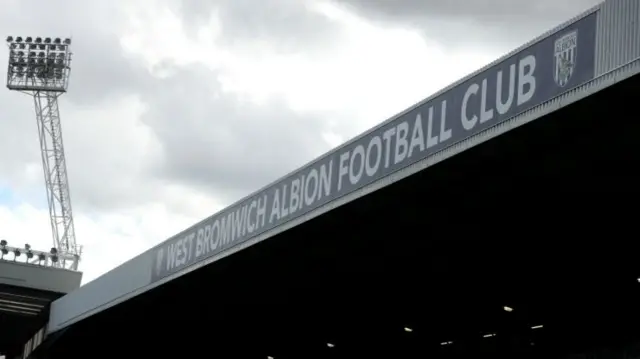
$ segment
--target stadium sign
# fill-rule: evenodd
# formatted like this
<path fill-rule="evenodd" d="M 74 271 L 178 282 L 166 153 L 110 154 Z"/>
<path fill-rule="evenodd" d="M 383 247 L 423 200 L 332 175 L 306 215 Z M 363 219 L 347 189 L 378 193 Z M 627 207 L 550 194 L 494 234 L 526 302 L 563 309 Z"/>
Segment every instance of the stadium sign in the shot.
<path fill-rule="evenodd" d="M 395 172 L 546 101 L 572 88 L 591 80 L 594 76 L 596 13 L 593 13 L 516 53 L 495 65 L 421 104 L 331 152 L 276 183 L 189 228 L 153 249 L 155 253 L 151 280 L 154 282 L 222 252 Z"/>

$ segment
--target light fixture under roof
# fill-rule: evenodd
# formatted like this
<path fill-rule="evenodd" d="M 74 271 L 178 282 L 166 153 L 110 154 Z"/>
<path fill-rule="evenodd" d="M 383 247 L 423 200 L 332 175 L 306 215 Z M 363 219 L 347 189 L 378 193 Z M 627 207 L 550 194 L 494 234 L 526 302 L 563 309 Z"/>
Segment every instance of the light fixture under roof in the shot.
<path fill-rule="evenodd" d="M 504 311 L 508 312 L 512 312 L 513 310 L 513 308 L 508 306 L 505 306 L 503 307 Z"/>
<path fill-rule="evenodd" d="M 413 332 L 413 329 L 409 327 L 404 327 L 404 331 L 407 332 Z"/>

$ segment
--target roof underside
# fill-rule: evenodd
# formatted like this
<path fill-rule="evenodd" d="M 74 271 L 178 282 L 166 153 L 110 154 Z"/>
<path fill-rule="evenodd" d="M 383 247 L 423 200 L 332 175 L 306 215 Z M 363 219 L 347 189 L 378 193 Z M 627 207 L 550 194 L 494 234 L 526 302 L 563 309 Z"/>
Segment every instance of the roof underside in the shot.
<path fill-rule="evenodd" d="M 640 271 L 634 244 L 635 224 L 633 210 L 638 198 L 638 122 L 631 117 L 639 79 L 634 78 L 465 152 L 435 166 L 234 255 L 168 283 L 72 326 L 53 346 L 52 357 L 79 358 L 87 353 L 76 345 L 105 348 L 121 357 L 215 355 L 234 358 L 355 357 L 413 357 L 424 352 L 443 357 L 481 356 L 518 358 L 529 357 L 553 358 L 584 351 L 630 344 L 638 335 L 640 287 L 637 281 Z M 514 312 L 504 312 L 503 305 L 514 308 Z"/>
<path fill-rule="evenodd" d="M 0 354 L 9 354 L 8 358 L 18 354 L 26 342 L 41 328 L 45 325 L 49 314 L 49 306 L 52 301 L 62 296 L 62 294 L 38 290 L 15 286 L 0 284 Z"/>

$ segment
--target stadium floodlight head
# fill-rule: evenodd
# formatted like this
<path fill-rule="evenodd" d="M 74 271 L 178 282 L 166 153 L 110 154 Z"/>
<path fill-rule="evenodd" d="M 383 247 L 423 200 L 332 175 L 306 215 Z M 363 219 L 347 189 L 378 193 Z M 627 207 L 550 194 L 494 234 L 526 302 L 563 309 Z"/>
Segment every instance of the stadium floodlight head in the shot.
<path fill-rule="evenodd" d="M 7 241 L 3 239 L 4 240 L 0 240 L 0 259 L 4 259 L 4 255 L 8 254 L 8 252 L 7 245 L 8 245 Z"/>
<path fill-rule="evenodd" d="M 8 260 L 5 258 L 9 253 L 13 254 L 12 258 L 14 262 L 18 262 L 33 265 L 43 265 L 45 266 L 59 268 L 61 263 L 68 262 L 77 263 L 79 260 L 79 255 L 62 252 L 54 248 L 47 252 L 35 250 L 31 248 L 31 246 L 27 244 L 23 248 L 10 246 L 7 241 L 2 240 L 0 248 L 0 260 Z M 68 268 L 63 266 L 63 268 L 68 269 Z"/>
<path fill-rule="evenodd" d="M 53 263 L 57 263 L 58 261 L 58 252 L 57 248 L 53 247 L 50 251 L 50 258 Z"/>
<path fill-rule="evenodd" d="M 39 37 L 19 37 L 7 36 L 7 41 L 9 49 L 9 57 L 7 75 L 7 87 L 12 90 L 27 92 L 43 91 L 52 92 L 66 92 L 70 73 L 71 54 L 70 49 L 71 39 L 64 39 L 47 37 L 43 38 Z"/>

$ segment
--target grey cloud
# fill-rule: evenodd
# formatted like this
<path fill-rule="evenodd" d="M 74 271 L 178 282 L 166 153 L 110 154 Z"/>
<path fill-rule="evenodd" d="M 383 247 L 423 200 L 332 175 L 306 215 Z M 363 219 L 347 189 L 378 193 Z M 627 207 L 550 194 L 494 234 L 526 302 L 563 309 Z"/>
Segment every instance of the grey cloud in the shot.
<path fill-rule="evenodd" d="M 11 93 L 7 90 L 3 89 L 4 94 L 0 95 L 0 104 L 2 111 L 0 118 L 0 167 L 2 172 L 2 176 L 11 178 L 11 182 L 17 183 L 24 182 L 22 175 L 18 174 L 18 170 L 24 168 L 25 165 L 40 165 L 40 154 L 37 136 L 35 116 L 33 114 L 33 101 L 24 95 L 17 93 Z"/>
<path fill-rule="evenodd" d="M 561 1 L 551 0 L 436 0 L 330 0 L 335 3 L 375 21 L 420 29 L 431 38 L 453 46 L 463 45 L 468 46 L 480 41 L 482 46 L 494 46 L 499 48 L 518 45 L 530 39 L 593 6 L 603 1 L 600 0 L 565 0 Z"/>
<path fill-rule="evenodd" d="M 79 105 L 87 106 L 111 100 L 113 96 L 139 91 L 145 84 L 145 71 L 141 66 L 125 58 L 120 48 L 118 34 L 120 13 L 115 1 L 55 0 L 42 1 L 38 0 L 11 1 L 10 6 L 4 6 L 0 14 L 0 35 L 47 36 L 73 37 L 74 60 L 72 64 L 71 86 L 76 89 L 68 94 L 70 100 Z"/>
<path fill-rule="evenodd" d="M 145 122 L 152 128 L 164 146 L 164 164 L 156 171 L 158 176 L 205 189 L 227 203 L 256 190 L 310 160 L 328 148 L 321 138 L 323 123 L 320 118 L 310 115 L 297 114 L 278 101 L 257 105 L 241 100 L 234 95 L 223 92 L 214 72 L 200 67 L 180 68 L 169 78 L 162 81 L 162 90 L 147 94 L 145 99 L 150 105 L 150 111 L 144 115 Z"/>
<path fill-rule="evenodd" d="M 119 44 L 120 14 L 116 3 L 111 1 L 53 0 L 44 2 L 37 0 L 25 0 L 15 1 L 7 0 L 0 12 L 0 36 L 48 36 L 73 37 L 74 61 L 72 65 L 70 90 L 61 101 L 61 107 L 65 142 L 74 204 L 99 206 L 108 205 L 104 191 L 109 185 L 105 179 L 88 176 L 85 172 L 91 169 L 103 151 L 112 151 L 112 148 L 96 148 L 93 152 L 79 153 L 73 150 L 75 139 L 69 121 L 71 107 L 89 109 L 107 105 L 116 97 L 142 91 L 151 80 L 142 66 L 125 58 Z M 26 96 L 5 90 L 0 95 L 0 106 L 2 110 L 0 125 L 0 163 L 2 170 L 0 175 L 31 201 L 34 196 L 44 199 L 44 193 L 39 174 L 37 183 L 26 183 L 26 168 L 31 167 L 41 171 L 40 151 L 32 102 Z M 1 56 L 0 66 L 6 67 L 6 56 Z"/>
<path fill-rule="evenodd" d="M 213 14 L 217 14 L 221 27 L 221 40 L 225 46 L 234 47 L 240 42 L 248 41 L 260 41 L 265 42 L 281 51 L 295 51 L 303 48 L 307 51 L 312 51 L 328 44 L 340 35 L 340 29 L 327 18 L 310 10 L 308 6 L 309 2 L 301 0 L 221 0 L 217 1 L 205 0 L 181 0 L 180 12 L 188 27 L 193 31 L 200 25 L 208 21 Z"/>
<path fill-rule="evenodd" d="M 181 68 L 164 64 L 175 73 L 169 78 L 153 78 L 136 59 L 125 57 L 118 41 L 121 20 L 117 2 L 72 0 L 55 0 L 44 3 L 38 0 L 15 1 L 0 14 L 0 28 L 7 35 L 73 35 L 75 58 L 73 66 L 70 91 L 61 103 L 64 133 L 72 195 L 76 212 L 93 213 L 162 200 L 162 185 L 165 181 L 202 189 L 203 193 L 228 203 L 287 173 L 328 148 L 321 138 L 322 122 L 318 116 L 295 114 L 284 104 L 276 101 L 262 106 L 244 102 L 232 94 L 222 92 L 216 73 L 202 67 Z M 142 117 L 156 135 L 164 151 L 163 161 L 124 173 L 118 166 L 131 164 L 119 144 L 132 139 L 122 139 L 115 133 L 104 134 L 97 131 L 80 133 L 72 121 L 80 121 L 71 111 L 103 109 L 108 112 L 114 99 L 127 94 L 138 94 L 149 110 Z M 235 0 L 219 2 L 228 41 L 245 41 L 264 36 L 265 41 L 290 41 L 290 47 L 303 46 L 306 39 L 313 42 L 316 35 L 315 20 L 298 1 L 266 1 L 256 10 L 272 14 L 259 23 L 261 14 L 251 15 L 250 3 Z M 19 94 L 5 91 L 0 95 L 3 119 L 0 123 L 0 177 L 17 186 L 22 180 L 26 165 L 32 165 L 40 171 L 40 157 L 32 105 L 26 97 L 18 101 Z M 38 196 L 42 196 L 41 183 L 33 184 Z M 112 136 L 112 143 L 105 145 L 104 136 Z M 96 119 L 87 118 L 89 124 Z"/>

